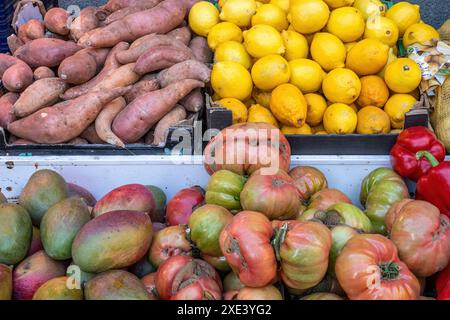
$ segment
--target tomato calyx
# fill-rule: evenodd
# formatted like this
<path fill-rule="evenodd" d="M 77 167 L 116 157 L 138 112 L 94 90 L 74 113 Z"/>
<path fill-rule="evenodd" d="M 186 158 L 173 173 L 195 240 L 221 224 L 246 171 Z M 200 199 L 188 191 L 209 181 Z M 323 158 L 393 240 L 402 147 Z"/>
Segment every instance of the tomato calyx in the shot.
<path fill-rule="evenodd" d="M 325 219 L 323 219 L 323 222 L 327 227 L 332 228 L 341 224 L 341 217 L 337 211 L 328 211 L 325 215 Z"/>
<path fill-rule="evenodd" d="M 288 231 L 288 224 L 284 222 L 280 228 L 275 230 L 274 236 L 271 242 L 272 245 L 275 251 L 277 261 L 281 262 L 281 252 L 280 254 L 281 249 L 281 245 L 284 241 L 287 233 Z"/>
<path fill-rule="evenodd" d="M 397 263 L 393 261 L 388 261 L 390 262 L 383 262 L 379 264 L 379 266 L 381 274 L 381 279 L 384 280 L 396 280 L 398 277 L 400 272 L 400 268 L 398 264 Z"/>

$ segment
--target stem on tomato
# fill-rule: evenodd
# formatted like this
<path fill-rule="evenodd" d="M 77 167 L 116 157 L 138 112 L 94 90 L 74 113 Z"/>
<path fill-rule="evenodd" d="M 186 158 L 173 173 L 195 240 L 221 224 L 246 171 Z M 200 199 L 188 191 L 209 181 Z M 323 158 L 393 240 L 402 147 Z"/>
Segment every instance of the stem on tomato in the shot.
<path fill-rule="evenodd" d="M 419 151 L 416 153 L 416 157 L 419 161 L 420 160 L 425 157 L 429 163 L 430 163 L 432 167 L 435 167 L 439 165 L 439 162 L 430 152 L 426 151 Z"/>
<path fill-rule="evenodd" d="M 286 234 L 288 230 L 288 225 L 289 224 L 285 223 L 277 230 L 276 229 L 275 235 L 272 241 L 272 245 L 274 248 L 277 260 L 277 261 L 281 261 L 281 255 L 280 251 L 281 249 L 281 245 L 285 238 Z"/>
<path fill-rule="evenodd" d="M 381 272 L 381 276 L 382 280 L 394 280 L 398 277 L 400 269 L 397 263 L 392 261 L 388 262 L 382 262 L 379 266 Z"/>

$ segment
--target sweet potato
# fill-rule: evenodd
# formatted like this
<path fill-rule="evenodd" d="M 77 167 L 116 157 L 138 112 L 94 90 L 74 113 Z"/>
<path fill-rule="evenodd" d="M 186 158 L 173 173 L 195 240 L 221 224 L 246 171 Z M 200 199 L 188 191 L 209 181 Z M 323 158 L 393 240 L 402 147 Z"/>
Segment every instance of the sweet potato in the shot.
<path fill-rule="evenodd" d="M 19 61 L 5 71 L 1 77 L 3 85 L 8 91 L 15 92 L 21 92 L 27 88 L 33 81 L 33 73 L 31 69 L 27 64 L 22 61 Z"/>
<path fill-rule="evenodd" d="M 68 26 L 68 23 L 70 15 L 69 12 L 62 8 L 55 7 L 48 10 L 44 18 L 44 24 L 47 29 L 54 33 L 61 35 L 65 35 L 69 34 L 70 30 Z"/>
<path fill-rule="evenodd" d="M 123 148 L 125 147 L 125 144 L 112 132 L 111 127 L 112 122 L 119 112 L 123 110 L 127 104 L 124 98 L 119 97 L 108 104 L 104 107 L 97 117 L 95 121 L 95 129 L 98 135 L 103 141 L 116 146 Z"/>
<path fill-rule="evenodd" d="M 104 64 L 109 51 L 109 49 L 86 48 L 67 58 L 62 61 L 58 69 L 58 74 L 60 78 L 71 84 L 83 84 L 91 79 L 100 71 Z"/>
<path fill-rule="evenodd" d="M 31 145 L 36 144 L 36 143 L 30 140 L 24 139 L 17 139 L 17 138 L 11 141 L 11 139 L 10 138 L 9 144 L 12 145 Z"/>
<path fill-rule="evenodd" d="M 113 122 L 112 129 L 114 133 L 126 143 L 131 143 L 135 142 L 145 135 L 147 131 L 175 106 L 177 102 L 194 89 L 199 87 L 203 87 L 205 83 L 195 80 L 187 79 L 169 85 L 162 89 L 145 94 L 137 98 L 118 114 Z"/>
<path fill-rule="evenodd" d="M 90 6 L 81 10 L 79 16 L 74 19 L 69 25 L 70 33 L 71 38 L 75 41 L 77 41 L 86 33 L 100 26 L 100 22 L 96 16 L 96 12 L 99 11 L 97 7 Z"/>
<path fill-rule="evenodd" d="M 43 38 L 39 39 L 33 40 L 20 47 L 14 54 L 14 56 L 24 61 L 31 67 L 37 67 L 42 66 L 53 67 L 57 66 L 66 58 L 74 54 L 82 48 L 73 42 L 47 38 Z"/>
<path fill-rule="evenodd" d="M 120 63 L 125 64 L 129 63 L 136 62 L 141 55 L 145 53 L 149 49 L 161 46 L 172 46 L 184 51 L 188 48 L 184 43 L 169 36 L 165 35 L 150 34 L 140 38 L 135 41 L 131 44 L 129 49 L 116 54 L 117 59 Z"/>
<path fill-rule="evenodd" d="M 173 46 L 161 46 L 159 47 L 151 48 L 138 58 L 134 71 L 137 73 L 142 75 L 151 72 L 164 69 L 172 66 L 180 62 L 194 58 L 192 51 L 188 48 L 182 50 Z"/>
<path fill-rule="evenodd" d="M 31 114 L 42 108 L 56 103 L 59 99 L 59 95 L 63 93 L 67 89 L 68 85 L 62 79 L 55 77 L 51 78 L 45 78 L 36 81 L 23 92 L 17 102 L 14 104 L 13 111 L 16 116 L 21 118 Z"/>
<path fill-rule="evenodd" d="M 55 77 L 55 74 L 52 69 L 42 66 L 43 67 L 39 67 L 34 70 L 34 79 L 37 80 L 43 79 L 46 78 L 50 78 Z"/>
<path fill-rule="evenodd" d="M 78 137 L 75 138 L 67 142 L 67 144 L 74 145 L 85 145 L 90 143 L 86 140 L 86 139 Z"/>
<path fill-rule="evenodd" d="M 152 145 L 154 140 L 154 127 L 152 128 L 148 131 L 144 137 L 144 143 L 148 145 Z"/>
<path fill-rule="evenodd" d="M 11 35 L 7 37 L 7 41 L 8 47 L 11 53 L 14 54 L 15 51 L 24 44 L 24 42 L 14 34 L 11 34 Z"/>
<path fill-rule="evenodd" d="M 211 70 L 203 63 L 196 60 L 188 60 L 181 62 L 174 65 L 169 68 L 162 71 L 158 74 L 158 80 L 161 87 L 166 87 L 168 84 L 185 79 L 193 79 L 205 82 L 206 83 L 210 81 Z"/>
<path fill-rule="evenodd" d="M 165 34 L 178 26 L 184 19 L 187 12 L 187 8 L 185 4 L 185 0 L 165 0 L 154 7 L 150 9 L 131 14 L 100 29 L 81 43 L 83 45 L 95 47 L 111 47 L 121 41 L 131 42 L 145 35 L 153 33 Z"/>
<path fill-rule="evenodd" d="M 150 144 L 157 145 L 164 144 L 167 139 L 168 131 L 171 126 L 175 125 L 186 118 L 187 114 L 185 109 L 182 105 L 177 104 L 174 108 L 161 119 L 155 127 L 153 134 L 153 142 Z"/>
<path fill-rule="evenodd" d="M 205 105 L 205 98 L 203 94 L 202 93 L 201 89 L 195 89 L 185 97 L 179 102 L 187 111 L 193 112 L 197 112 L 201 110 L 202 110 Z"/>
<path fill-rule="evenodd" d="M 148 8 L 151 8 L 155 6 L 163 0 L 109 0 L 105 5 L 100 8 L 103 10 L 105 10 L 111 13 L 127 7 L 140 6 L 144 6 Z"/>
<path fill-rule="evenodd" d="M 108 15 L 103 19 L 102 23 L 103 26 L 111 24 L 111 23 L 124 18 L 125 17 L 131 14 L 142 11 L 147 9 L 149 9 L 144 7 L 138 6 L 129 6 L 131 7 L 126 7 L 118 10 Z M 102 19 L 99 18 L 99 20 L 102 20 Z"/>
<path fill-rule="evenodd" d="M 116 53 L 123 51 L 128 49 L 129 44 L 125 42 L 121 42 L 116 45 L 109 53 L 104 65 L 103 69 L 93 78 L 87 82 L 81 85 L 73 87 L 67 90 L 61 97 L 62 99 L 67 100 L 73 99 L 78 97 L 88 92 L 99 83 L 115 70 L 120 67 L 121 64 L 117 61 L 116 57 Z"/>
<path fill-rule="evenodd" d="M 80 135 L 80 137 L 88 141 L 89 143 L 94 144 L 101 144 L 105 143 L 103 141 L 98 135 L 95 129 L 95 123 L 91 123 Z"/>
<path fill-rule="evenodd" d="M 145 79 L 145 77 L 133 85 L 132 89 L 125 95 L 125 99 L 127 103 L 130 103 L 139 96 L 140 96 L 149 92 L 154 91 L 160 89 L 159 82 L 156 77 Z"/>
<path fill-rule="evenodd" d="M 208 45 L 206 38 L 202 37 L 194 37 L 191 41 L 189 45 L 189 47 L 192 51 L 196 59 L 197 60 L 204 63 L 211 63 L 213 54 Z"/>
<path fill-rule="evenodd" d="M 19 27 L 18 32 L 18 36 L 21 41 L 25 43 L 29 42 L 29 41 L 45 37 L 45 29 L 44 24 L 40 21 L 36 19 L 31 19 L 24 24 Z"/>
<path fill-rule="evenodd" d="M 189 45 L 192 35 L 191 31 L 188 26 L 184 26 L 175 29 L 165 34 L 180 41 L 186 45 Z"/>
<path fill-rule="evenodd" d="M 92 89 L 92 91 L 98 91 L 109 90 L 118 87 L 123 87 L 134 84 L 139 80 L 140 77 L 141 76 L 134 72 L 135 63 L 131 63 L 119 67 L 118 69 L 112 71 L 111 73 L 95 86 Z"/>
<path fill-rule="evenodd" d="M 8 93 L 0 97 L 0 127 L 7 128 L 7 126 L 11 123 L 16 120 L 16 119 L 12 111 L 13 105 L 16 102 L 19 97 L 20 96 L 16 93 Z"/>
<path fill-rule="evenodd" d="M 11 123 L 8 127 L 8 131 L 17 136 L 24 139 L 29 139 L 41 143 L 47 143 L 51 144 L 69 141 L 80 135 L 91 123 L 93 123 L 104 105 L 120 96 L 124 95 L 131 87 L 117 88 L 106 91 L 102 91 L 92 92 L 73 100 L 69 105 L 48 107 L 40 110 L 29 116 Z"/>

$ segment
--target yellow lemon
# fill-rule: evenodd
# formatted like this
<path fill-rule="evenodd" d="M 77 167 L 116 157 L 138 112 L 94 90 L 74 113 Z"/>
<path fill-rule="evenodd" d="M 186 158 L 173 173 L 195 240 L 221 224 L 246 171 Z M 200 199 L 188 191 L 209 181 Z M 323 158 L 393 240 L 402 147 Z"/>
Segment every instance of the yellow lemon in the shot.
<path fill-rule="evenodd" d="M 270 3 L 275 5 L 282 9 L 285 13 L 288 13 L 290 4 L 290 0 L 271 0 Z"/>
<path fill-rule="evenodd" d="M 320 123 L 319 125 L 311 127 L 311 128 L 314 134 L 315 133 L 322 132 L 326 132 L 325 128 L 324 127 L 323 123 Z"/>
<path fill-rule="evenodd" d="M 227 0 L 218 0 L 218 4 L 221 9 Z"/>
<path fill-rule="evenodd" d="M 243 32 L 244 41 L 244 45 L 247 51 L 251 56 L 255 58 L 260 58 L 272 54 L 278 54 L 282 55 L 285 51 L 283 40 L 280 33 L 276 29 L 271 26 L 267 25 L 256 25 L 250 29 Z"/>
<path fill-rule="evenodd" d="M 328 73 L 325 77 L 323 81 L 322 88 L 324 94 L 328 100 L 334 103 L 340 103 L 349 104 L 353 103 L 357 99 L 360 94 L 361 90 L 361 84 L 360 80 L 356 74 L 352 70 L 344 68 L 337 68 Z"/>
<path fill-rule="evenodd" d="M 324 0 L 329 7 L 333 9 L 339 8 L 342 7 L 346 7 L 351 6 L 354 2 L 354 0 Z"/>
<path fill-rule="evenodd" d="M 404 34 L 403 39 L 403 43 L 405 48 L 406 48 L 413 44 L 417 42 L 421 43 L 429 41 L 433 39 L 440 39 L 440 36 L 436 29 L 429 25 L 424 23 L 416 23 L 407 28 Z"/>
<path fill-rule="evenodd" d="M 327 103 L 323 96 L 319 94 L 313 93 L 307 93 L 305 97 L 307 104 L 307 114 L 306 121 L 309 125 L 313 126 L 317 126 L 322 122 L 324 113 L 327 107 Z"/>
<path fill-rule="evenodd" d="M 346 63 L 346 67 L 352 70 L 361 76 L 375 74 L 381 71 L 387 62 L 388 58 L 389 47 L 377 39 L 370 38 L 359 41 L 348 53 Z"/>
<path fill-rule="evenodd" d="M 327 133 L 332 134 L 350 134 L 354 132 L 356 128 L 357 124 L 357 114 L 352 108 L 345 104 L 340 103 L 336 103 L 331 105 L 326 109 L 323 120 L 324 127 Z"/>
<path fill-rule="evenodd" d="M 389 116 L 381 109 L 374 106 L 366 106 L 360 110 L 357 114 L 357 133 L 362 134 L 386 134 L 390 132 L 390 123 Z"/>
<path fill-rule="evenodd" d="M 358 112 L 358 108 L 355 103 L 349 104 L 349 106 L 356 112 Z"/>
<path fill-rule="evenodd" d="M 412 4 L 408 2 L 398 2 L 388 9 L 386 13 L 386 17 L 394 21 L 399 29 L 399 35 L 403 36 L 407 28 L 414 24 L 419 23 L 421 19 L 420 14 L 420 8 L 418 5 Z"/>
<path fill-rule="evenodd" d="M 236 99 L 232 98 L 227 98 L 217 101 L 217 102 L 225 108 L 231 111 L 232 113 L 233 124 L 244 122 L 247 122 L 248 112 L 246 105 L 240 101 Z"/>
<path fill-rule="evenodd" d="M 227 0 L 223 6 L 220 15 L 221 20 L 233 23 L 240 27 L 246 27 L 250 25 L 251 20 L 252 16 L 256 13 L 256 0 Z"/>
<path fill-rule="evenodd" d="M 317 92 L 321 88 L 323 79 L 326 75 L 319 64 L 313 60 L 307 59 L 296 59 L 289 62 L 291 73 L 290 83 L 294 85 L 300 89 L 304 93 L 308 93 Z"/>
<path fill-rule="evenodd" d="M 386 6 L 379 0 L 355 0 L 353 4 L 353 7 L 357 8 L 362 14 L 365 20 L 369 17 L 375 14 L 384 16 L 386 11 Z"/>
<path fill-rule="evenodd" d="M 332 11 L 327 25 L 327 31 L 336 36 L 344 42 L 352 42 L 357 40 L 361 38 L 364 32 L 365 24 L 364 19 L 362 15 L 358 9 L 351 7 L 342 7 Z"/>
<path fill-rule="evenodd" d="M 361 84 L 361 92 L 357 100 L 358 105 L 361 107 L 369 106 L 369 105 L 381 108 L 384 106 L 389 97 L 389 90 L 383 79 L 378 76 L 374 75 L 371 75 L 360 78 Z"/>
<path fill-rule="evenodd" d="M 289 61 L 296 59 L 307 58 L 309 52 L 309 48 L 307 40 L 303 35 L 295 31 L 289 30 L 282 31 L 282 36 L 284 43 L 285 48 L 285 52 L 284 57 Z"/>
<path fill-rule="evenodd" d="M 394 52 L 394 48 L 390 48 L 388 54 L 388 59 L 384 67 L 383 68 L 377 75 L 381 77 L 382 78 L 384 78 L 385 72 L 386 69 L 388 65 L 392 62 L 397 59 L 397 55 Z"/>
<path fill-rule="evenodd" d="M 269 108 L 270 108 L 270 104 L 271 92 L 267 91 L 262 91 L 255 87 L 253 90 L 252 95 L 253 99 L 257 102 L 256 103 L 264 107 Z"/>
<path fill-rule="evenodd" d="M 211 97 L 213 101 L 217 101 L 221 99 L 221 98 L 215 91 Z"/>
<path fill-rule="evenodd" d="M 200 1 L 193 5 L 189 13 L 188 19 L 189 23 L 189 27 L 197 34 L 201 36 L 206 37 L 213 26 L 220 22 L 219 17 L 219 12 L 215 6 L 211 3 L 207 1 Z"/>
<path fill-rule="evenodd" d="M 345 46 L 339 38 L 332 34 L 328 33 L 316 33 L 313 39 L 310 50 L 312 58 L 321 65 L 322 68 L 326 71 L 328 71 L 345 66 L 346 52 Z"/>
<path fill-rule="evenodd" d="M 417 101 L 414 97 L 408 94 L 393 94 L 389 99 L 383 108 L 390 118 L 391 126 L 396 129 L 402 129 L 404 126 L 405 114 L 411 110 Z"/>
<path fill-rule="evenodd" d="M 255 62 L 252 68 L 251 73 L 253 81 L 256 87 L 262 90 L 271 90 L 277 86 L 281 84 L 289 82 L 290 76 L 291 75 L 289 65 L 285 59 L 279 55 L 269 55 L 262 58 Z"/>
<path fill-rule="evenodd" d="M 325 131 L 318 131 L 313 134 L 320 135 L 325 135 L 329 134 Z"/>
<path fill-rule="evenodd" d="M 227 41 L 220 44 L 216 49 L 214 57 L 214 62 L 227 61 L 232 61 L 237 62 L 244 66 L 247 70 L 251 67 L 252 63 L 251 59 L 242 43 L 234 41 Z"/>
<path fill-rule="evenodd" d="M 251 22 L 252 26 L 260 24 L 264 24 L 269 25 L 280 31 L 284 30 L 288 28 L 288 23 L 287 18 L 285 13 L 282 9 L 277 6 L 273 4 L 264 4 L 257 8 L 256 13 L 252 18 Z"/>
<path fill-rule="evenodd" d="M 419 85 L 422 79 L 420 67 L 412 60 L 408 58 L 399 58 L 394 61 L 388 65 L 385 71 L 385 75 L 384 79 L 389 88 L 396 93 L 408 93 L 416 89 Z"/>
<path fill-rule="evenodd" d="M 251 106 L 248 110 L 248 117 L 247 122 L 256 123 L 254 122 L 259 122 L 268 123 L 274 125 L 275 127 L 279 127 L 279 126 L 278 122 L 269 109 L 265 108 L 264 107 L 257 104 Z"/>
<path fill-rule="evenodd" d="M 288 135 L 298 135 L 305 134 L 309 135 L 313 134 L 313 132 L 310 126 L 306 123 L 304 125 L 298 128 L 297 127 L 283 126 L 282 125 L 281 131 L 283 134 Z"/>
<path fill-rule="evenodd" d="M 308 34 L 316 32 L 320 30 L 326 26 L 329 16 L 330 12 L 329 8 L 325 2 L 321 0 L 303 0 L 299 1 L 295 1 L 291 2 L 288 16 L 288 20 L 297 32 L 304 34 Z"/>
<path fill-rule="evenodd" d="M 307 103 L 302 93 L 298 88 L 291 84 L 282 84 L 274 89 L 272 92 L 270 102 L 270 109 L 275 117 L 284 125 L 295 127 L 301 127 L 306 121 L 307 107 Z"/>
<path fill-rule="evenodd" d="M 356 41 L 354 42 L 352 42 L 344 43 L 344 45 L 346 49 L 347 55 L 348 53 L 357 43 Z"/>
<path fill-rule="evenodd" d="M 243 38 L 241 29 L 233 23 L 227 22 L 222 22 L 217 24 L 211 28 L 208 34 L 207 41 L 209 46 L 213 51 L 222 43 L 228 41 L 233 41 L 242 42 Z"/>
<path fill-rule="evenodd" d="M 242 101 L 246 100 L 251 95 L 253 84 L 249 71 L 239 63 L 230 61 L 224 61 L 214 64 L 211 75 L 211 84 L 214 91 L 222 98 L 235 98 Z"/>
<path fill-rule="evenodd" d="M 396 45 L 399 35 L 399 31 L 397 26 L 394 21 L 388 18 L 381 16 L 377 15 L 373 15 L 368 18 L 366 22 L 366 26 L 364 34 L 364 38 L 375 38 L 379 40 L 385 44 L 391 47 Z"/>

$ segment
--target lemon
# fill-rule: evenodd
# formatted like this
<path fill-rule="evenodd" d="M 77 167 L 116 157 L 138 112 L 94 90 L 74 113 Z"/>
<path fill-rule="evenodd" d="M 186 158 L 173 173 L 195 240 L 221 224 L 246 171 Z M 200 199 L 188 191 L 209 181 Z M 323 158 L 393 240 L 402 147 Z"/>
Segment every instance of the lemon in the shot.
<path fill-rule="evenodd" d="M 252 93 L 252 96 L 256 103 L 266 108 L 270 108 L 270 104 L 271 92 L 265 91 L 260 90 L 256 88 L 255 87 Z"/>
<path fill-rule="evenodd" d="M 327 107 L 327 103 L 323 96 L 319 94 L 313 93 L 307 93 L 305 97 L 307 104 L 307 116 L 306 121 L 309 125 L 313 126 L 317 126 L 322 122 L 324 113 Z"/>
<path fill-rule="evenodd" d="M 384 4 L 379 0 L 355 0 L 353 4 L 353 7 L 357 8 L 362 14 L 365 20 L 369 17 L 375 14 L 384 16 L 386 11 L 386 8 Z"/>
<path fill-rule="evenodd" d="M 221 98 L 215 91 L 211 97 L 213 101 L 217 101 L 221 99 Z"/>
<path fill-rule="evenodd" d="M 403 36 L 407 28 L 414 24 L 419 23 L 421 19 L 420 14 L 420 6 L 406 2 L 398 2 L 388 9 L 386 13 L 386 17 L 394 21 L 399 29 L 399 35 Z"/>
<path fill-rule="evenodd" d="M 288 13 L 290 4 L 290 0 L 271 0 L 270 3 L 275 5 L 282 9 L 286 14 Z"/>
<path fill-rule="evenodd" d="M 406 48 L 413 44 L 417 42 L 421 43 L 435 39 L 440 39 L 439 33 L 431 26 L 427 24 L 423 23 L 416 23 L 407 28 L 404 34 L 403 39 L 403 43 L 405 48 Z"/>
<path fill-rule="evenodd" d="M 250 25 L 251 19 L 254 14 L 255 14 L 256 10 L 256 0 L 227 0 L 223 6 L 220 15 L 221 20 L 233 23 L 240 27 L 246 27 Z"/>
<path fill-rule="evenodd" d="M 337 68 L 344 67 L 345 63 L 346 55 L 346 49 L 344 45 L 340 39 L 334 35 L 329 33 L 324 33 L 320 32 L 315 34 L 310 49 L 312 58 L 321 65 L 321 66 L 325 71 L 329 71 Z"/>
<path fill-rule="evenodd" d="M 227 0 L 218 0 L 218 4 L 221 9 Z"/>
<path fill-rule="evenodd" d="M 362 15 L 358 9 L 351 7 L 342 7 L 332 11 L 327 25 L 327 31 L 336 36 L 344 42 L 352 42 L 357 40 L 361 38 L 364 32 L 365 24 L 364 19 Z"/>
<path fill-rule="evenodd" d="M 285 51 L 283 40 L 280 33 L 276 29 L 271 26 L 267 25 L 256 25 L 250 29 L 243 32 L 244 41 L 244 45 L 247 51 L 252 57 L 257 58 L 261 58 L 267 55 L 274 54 L 278 54 L 282 55 Z"/>
<path fill-rule="evenodd" d="M 232 98 L 227 98 L 217 101 L 217 103 L 218 103 L 225 108 L 231 111 L 232 113 L 233 124 L 244 122 L 247 122 L 248 112 L 246 105 L 240 101 L 236 99 Z"/>
<path fill-rule="evenodd" d="M 393 94 L 386 103 L 384 109 L 387 114 L 390 118 L 391 126 L 396 129 L 402 129 L 404 126 L 405 114 L 412 109 L 414 105 L 417 101 L 414 97 L 408 94 Z"/>
<path fill-rule="evenodd" d="M 342 103 L 349 104 L 353 103 L 357 99 L 360 94 L 361 90 L 361 84 L 360 80 L 356 74 L 352 70 L 344 68 L 337 68 L 328 73 L 325 77 L 323 81 L 322 88 L 324 94 L 329 101 L 333 103 Z"/>
<path fill-rule="evenodd" d="M 357 133 L 362 134 L 386 134 L 390 132 L 390 123 L 389 116 L 381 109 L 374 106 L 366 106 L 360 110 L 357 114 Z"/>
<path fill-rule="evenodd" d="M 302 58 L 307 58 L 309 52 L 309 48 L 307 40 L 303 35 L 295 31 L 289 30 L 282 31 L 282 36 L 284 43 L 285 48 L 285 52 L 284 57 L 289 61 Z"/>
<path fill-rule="evenodd" d="M 342 7 L 346 7 L 351 6 L 354 2 L 354 0 L 324 0 L 327 5 L 331 8 L 334 9 Z"/>
<path fill-rule="evenodd" d="M 387 85 L 390 89 L 396 93 L 408 93 L 416 89 L 419 85 L 422 79 L 420 67 L 412 60 L 408 58 L 399 58 L 394 61 L 388 65 L 385 71 L 385 75 L 384 79 Z"/>
<path fill-rule="evenodd" d="M 208 34 L 207 41 L 209 46 L 213 51 L 222 43 L 228 41 L 233 41 L 242 42 L 243 38 L 241 29 L 234 24 L 229 22 L 222 22 L 217 24 L 211 28 Z"/>
<path fill-rule="evenodd" d="M 220 22 L 219 17 L 219 12 L 215 6 L 211 3 L 207 1 L 200 1 L 193 5 L 189 13 L 188 20 L 189 26 L 196 34 L 201 36 L 206 37 L 212 27 Z"/>
<path fill-rule="evenodd" d="M 282 125 L 281 131 L 283 134 L 288 135 L 296 135 L 305 134 L 309 135 L 313 134 L 313 132 L 310 126 L 306 123 L 304 125 L 298 128 L 297 127 L 283 126 Z"/>
<path fill-rule="evenodd" d="M 324 1 L 320 0 L 305 0 L 297 1 L 297 0 L 290 3 L 290 7 L 288 16 L 288 20 L 297 32 L 304 34 L 308 34 L 316 32 L 320 30 L 326 26 L 329 17 L 330 11 L 327 5 Z"/>
<path fill-rule="evenodd" d="M 329 134 L 325 131 L 318 131 L 313 134 L 320 135 L 324 135 Z"/>
<path fill-rule="evenodd" d="M 358 108 L 356 104 L 354 103 L 350 104 L 349 103 L 349 107 L 350 107 L 356 112 L 358 112 Z"/>
<path fill-rule="evenodd" d="M 306 121 L 307 109 L 307 102 L 301 91 L 295 86 L 291 84 L 282 84 L 274 89 L 272 92 L 270 102 L 270 109 L 275 117 L 284 125 L 295 127 L 300 127 L 304 125 Z"/>
<path fill-rule="evenodd" d="M 289 62 L 291 73 L 290 83 L 294 85 L 300 89 L 304 93 L 309 93 L 316 92 L 321 89 L 323 78 L 325 77 L 325 73 L 317 62 L 309 59 L 296 59 Z"/>
<path fill-rule="evenodd" d="M 279 126 L 278 122 L 269 109 L 265 108 L 264 107 L 257 104 L 251 106 L 248 110 L 248 117 L 247 122 L 256 123 L 260 122 L 267 123 L 274 125 L 275 127 L 279 127 Z"/>
<path fill-rule="evenodd" d="M 264 24 L 269 25 L 280 31 L 284 30 L 288 28 L 288 23 L 287 18 L 285 13 L 282 9 L 277 6 L 273 4 L 264 4 L 257 8 L 256 13 L 252 18 L 251 22 L 252 26 L 260 24 Z"/>
<path fill-rule="evenodd" d="M 357 43 L 356 41 L 354 42 L 343 43 L 346 49 L 347 54 Z"/>
<path fill-rule="evenodd" d="M 352 108 L 345 104 L 340 103 L 336 103 L 329 106 L 326 110 L 324 115 L 323 122 L 326 132 L 330 134 L 349 134 L 354 132 L 356 128 L 357 124 L 357 114 Z"/>
<path fill-rule="evenodd" d="M 279 55 L 269 55 L 262 58 L 255 62 L 252 68 L 251 73 L 253 81 L 256 87 L 262 90 L 272 90 L 277 86 L 281 84 L 289 82 L 290 76 L 291 75 L 289 65 L 285 59 Z"/>
<path fill-rule="evenodd" d="M 358 105 L 361 107 L 369 106 L 369 105 L 381 108 L 384 106 L 389 97 L 389 90 L 383 79 L 378 76 L 374 75 L 365 76 L 360 78 L 361 84 L 361 92 L 357 100 Z"/>
<path fill-rule="evenodd" d="M 326 131 L 323 125 L 323 123 L 320 123 L 319 125 L 312 127 L 311 128 L 313 132 L 313 133 L 324 132 L 326 133 Z"/>
<path fill-rule="evenodd" d="M 381 71 L 387 62 L 388 58 L 389 47 L 381 42 L 379 39 L 370 38 L 359 41 L 348 53 L 346 63 L 346 67 L 352 70 L 361 76 L 375 74 Z"/>
<path fill-rule="evenodd" d="M 399 35 L 399 31 L 397 26 L 394 21 L 388 18 L 381 16 L 377 15 L 373 15 L 368 18 L 366 22 L 366 26 L 364 34 L 364 38 L 375 38 L 379 40 L 385 44 L 391 47 L 396 45 Z"/>
<path fill-rule="evenodd" d="M 227 61 L 232 61 L 237 62 L 244 66 L 247 70 L 251 67 L 252 63 L 251 59 L 244 47 L 241 43 L 234 41 L 227 41 L 220 44 L 216 49 L 214 57 L 214 62 Z"/>
<path fill-rule="evenodd" d="M 385 72 L 385 70 L 390 63 L 397 59 L 397 55 L 394 52 L 394 48 L 390 48 L 388 54 L 388 59 L 385 65 L 381 71 L 377 74 L 379 77 L 384 78 Z"/>
<path fill-rule="evenodd" d="M 211 84 L 214 91 L 222 98 L 235 98 L 242 101 L 246 100 L 251 94 L 253 85 L 249 71 L 239 63 L 230 61 L 224 61 L 214 64 L 211 75 Z"/>

